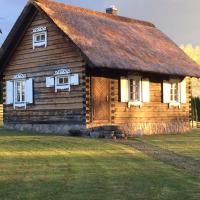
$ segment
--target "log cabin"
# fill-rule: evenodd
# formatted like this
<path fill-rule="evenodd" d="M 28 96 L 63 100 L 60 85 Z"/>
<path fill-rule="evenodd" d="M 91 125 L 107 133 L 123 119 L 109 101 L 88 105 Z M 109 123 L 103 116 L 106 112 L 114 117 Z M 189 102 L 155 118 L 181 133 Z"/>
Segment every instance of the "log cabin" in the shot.
<path fill-rule="evenodd" d="M 172 41 L 154 25 L 149 22 L 118 16 L 116 7 L 108 8 L 105 13 L 85 9 L 47 0 L 36 0 L 28 2 L 4 43 L 0 53 L 0 68 L 4 84 L 4 127 L 12 129 L 38 131 L 36 132 L 66 134 L 71 130 L 76 129 L 84 131 L 91 130 L 97 127 L 119 127 L 130 134 L 155 134 L 182 133 L 190 130 L 190 104 L 191 92 L 190 77 L 200 77 L 200 67 L 193 61 Z"/>

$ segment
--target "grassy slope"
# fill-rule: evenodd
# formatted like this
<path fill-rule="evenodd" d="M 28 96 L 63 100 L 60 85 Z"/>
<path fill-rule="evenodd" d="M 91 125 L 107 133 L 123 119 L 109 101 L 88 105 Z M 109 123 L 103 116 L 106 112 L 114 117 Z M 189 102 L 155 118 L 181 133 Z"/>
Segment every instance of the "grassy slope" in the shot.
<path fill-rule="evenodd" d="M 183 173 L 175 168 L 154 160 L 137 151 L 130 147 L 118 144 L 114 144 L 105 140 L 97 140 L 78 138 L 32 135 L 24 133 L 17 133 L 6 131 L 0 128 L 0 199 L 31 200 L 57 199 L 68 200 L 113 200 L 120 199 L 124 200 L 131 199 L 129 200 L 145 199 L 154 200 L 159 199 L 180 200 L 200 199 L 200 180 L 196 178 Z"/>
<path fill-rule="evenodd" d="M 196 160 L 199 164 L 200 166 L 200 130 L 196 129 L 197 130 L 193 130 L 192 132 L 188 134 L 176 135 L 164 135 L 146 136 L 142 138 L 142 141 L 146 142 L 165 149 L 169 150 L 181 155 L 188 156 Z"/>

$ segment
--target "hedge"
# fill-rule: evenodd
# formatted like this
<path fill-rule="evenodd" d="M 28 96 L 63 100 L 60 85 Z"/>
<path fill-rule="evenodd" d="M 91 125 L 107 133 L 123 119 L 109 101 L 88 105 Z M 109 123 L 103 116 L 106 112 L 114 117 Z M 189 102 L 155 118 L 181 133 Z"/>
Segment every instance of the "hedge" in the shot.
<path fill-rule="evenodd" d="M 193 97 L 191 102 L 192 106 L 192 120 L 195 121 L 200 121 L 200 98 L 198 97 Z"/>

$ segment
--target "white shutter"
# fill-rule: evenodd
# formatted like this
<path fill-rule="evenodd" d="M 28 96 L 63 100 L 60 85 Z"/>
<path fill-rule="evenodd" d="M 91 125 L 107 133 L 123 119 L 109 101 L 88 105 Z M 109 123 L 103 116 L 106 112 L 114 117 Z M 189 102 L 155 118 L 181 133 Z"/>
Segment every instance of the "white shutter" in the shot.
<path fill-rule="evenodd" d="M 70 84 L 73 85 L 79 85 L 79 75 L 77 74 L 71 74 L 70 77 Z"/>
<path fill-rule="evenodd" d="M 13 104 L 14 100 L 14 82 L 12 81 L 6 81 L 6 103 L 7 105 L 12 104 Z"/>
<path fill-rule="evenodd" d="M 186 82 L 184 79 L 180 84 L 180 97 L 181 103 L 187 103 L 186 90 Z"/>
<path fill-rule="evenodd" d="M 170 94 L 171 84 L 167 81 L 164 80 L 163 83 L 163 103 L 170 103 Z"/>
<path fill-rule="evenodd" d="M 54 77 L 46 77 L 46 87 L 50 88 L 55 86 L 55 81 Z"/>
<path fill-rule="evenodd" d="M 147 103 L 150 102 L 150 88 L 149 79 L 147 78 L 143 79 L 142 80 L 142 101 Z"/>
<path fill-rule="evenodd" d="M 129 96 L 128 93 L 128 79 L 123 77 L 121 77 L 120 83 L 121 97 L 121 102 L 128 102 L 129 98 L 127 97 Z"/>
<path fill-rule="evenodd" d="M 33 79 L 27 79 L 25 83 L 25 97 L 26 103 L 32 104 L 33 102 Z"/>

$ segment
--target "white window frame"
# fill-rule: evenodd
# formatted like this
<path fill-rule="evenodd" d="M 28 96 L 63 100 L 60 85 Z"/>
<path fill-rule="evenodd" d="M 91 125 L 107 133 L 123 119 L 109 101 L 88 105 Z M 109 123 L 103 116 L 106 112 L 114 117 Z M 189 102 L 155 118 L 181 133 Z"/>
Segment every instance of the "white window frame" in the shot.
<path fill-rule="evenodd" d="M 6 104 L 9 105 L 13 105 L 13 108 L 16 109 L 16 107 L 24 107 L 26 110 L 27 104 L 33 104 L 33 79 L 31 78 L 27 78 L 25 74 L 19 73 L 12 77 L 14 78 L 6 81 Z M 24 84 L 24 86 L 21 85 Z M 19 82 L 19 86 L 18 84 Z M 19 96 L 19 100 L 18 98 Z"/>
<path fill-rule="evenodd" d="M 26 75 L 21 73 L 19 73 L 15 75 L 14 78 L 14 84 L 13 88 L 14 90 L 14 94 L 13 103 L 14 109 L 17 107 L 25 107 L 26 109 L 26 93 L 25 95 L 26 91 Z M 20 101 L 17 101 L 17 89 L 18 91 L 17 84 L 19 81 L 20 83 L 20 85 L 21 85 L 23 81 L 24 83 L 24 101 L 22 101 L 22 88 L 21 88 L 22 86 L 20 86 L 20 95 Z"/>
<path fill-rule="evenodd" d="M 180 97 L 181 98 L 180 94 L 181 96 L 181 90 L 180 83 L 181 83 L 179 79 L 171 79 L 169 80 L 170 86 L 170 99 L 169 106 L 172 107 L 180 107 L 181 103 L 180 101 L 181 101 Z M 177 98 L 175 101 L 174 96 L 172 101 L 171 97 L 171 93 L 172 87 L 173 84 L 177 84 L 178 88 L 177 87 L 177 92 L 176 96 L 177 94 Z M 173 95 L 175 95 L 174 93 Z"/>
<path fill-rule="evenodd" d="M 57 71 L 55 71 L 55 91 L 56 93 L 59 89 L 60 90 L 70 91 L 70 76 L 71 70 L 67 69 L 60 69 Z M 66 83 L 60 84 L 59 81 L 60 78 L 64 78 L 62 79 L 66 78 L 68 79 L 68 83 Z"/>
<path fill-rule="evenodd" d="M 55 83 L 59 86 L 65 85 L 69 85 L 70 84 L 69 75 L 63 75 L 61 76 L 57 76 L 57 83 Z M 66 84 L 64 81 L 64 80 L 66 77 L 68 81 Z M 59 83 L 61 82 L 58 80 L 62 79 L 63 81 L 63 83 Z"/>
<path fill-rule="evenodd" d="M 128 76 L 128 105 L 129 107 L 133 105 L 133 106 L 137 106 L 141 107 L 142 105 L 142 77 L 140 76 Z M 137 95 L 139 95 L 139 99 L 137 100 L 135 100 L 131 99 L 131 96 L 130 85 L 131 87 L 130 83 L 132 79 L 133 80 L 137 82 L 139 82 L 139 86 L 138 90 L 139 94 Z"/>
<path fill-rule="evenodd" d="M 33 43 L 32 41 L 33 45 L 33 49 L 40 48 L 46 48 L 47 46 L 47 31 L 46 27 L 38 27 L 34 29 L 33 30 L 33 35 L 32 39 Z M 37 36 L 40 36 L 40 40 L 41 38 L 42 34 L 43 35 L 45 36 L 44 40 L 37 41 Z"/>
<path fill-rule="evenodd" d="M 25 81 L 27 80 L 23 79 L 18 79 L 14 80 L 14 98 L 15 96 L 14 101 L 14 103 L 17 104 L 24 104 L 25 102 Z M 20 89 L 19 91 L 20 99 L 18 102 L 18 84 L 17 86 L 18 82 L 20 85 Z M 24 94 L 24 101 L 22 98 Z M 24 87 L 23 85 L 24 83 Z"/>

